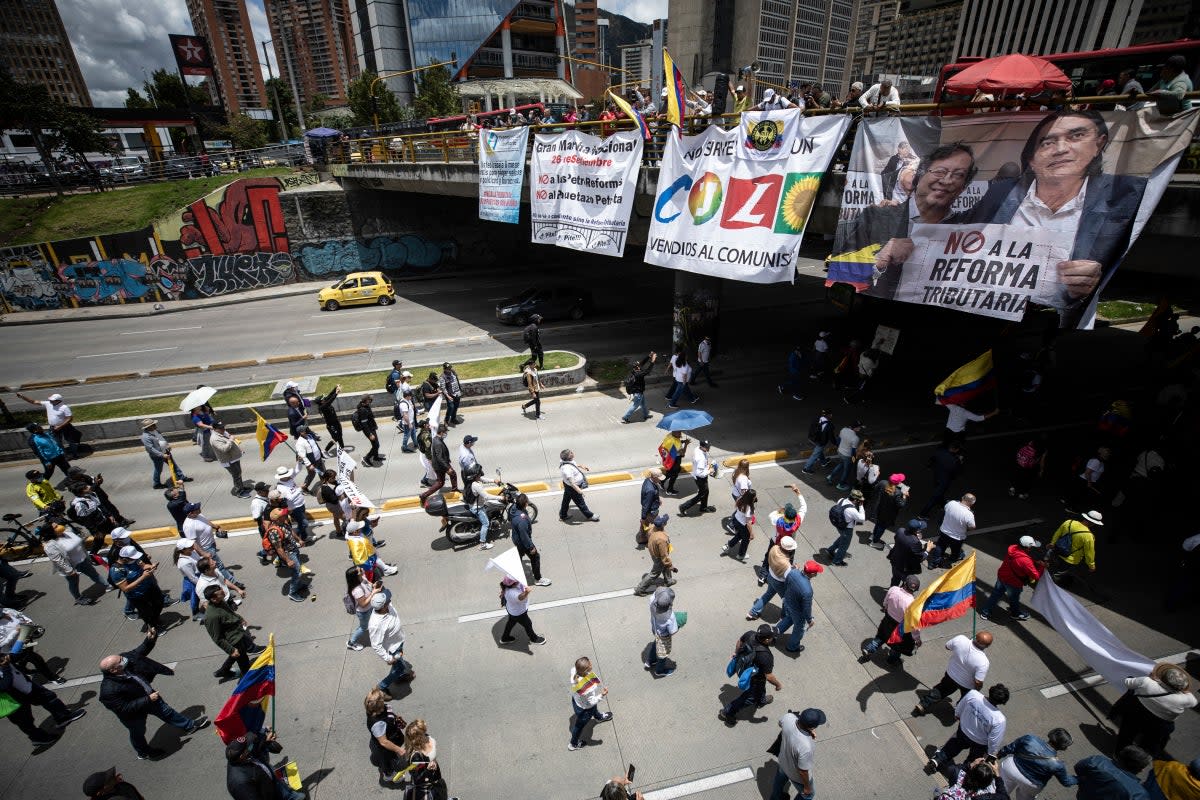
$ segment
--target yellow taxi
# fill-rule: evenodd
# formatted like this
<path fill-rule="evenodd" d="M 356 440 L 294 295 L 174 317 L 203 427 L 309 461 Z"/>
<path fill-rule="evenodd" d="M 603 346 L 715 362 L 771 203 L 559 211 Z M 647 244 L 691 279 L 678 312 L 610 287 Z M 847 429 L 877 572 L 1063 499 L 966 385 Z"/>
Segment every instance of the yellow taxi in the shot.
<path fill-rule="evenodd" d="M 378 271 L 349 273 L 332 285 L 320 291 L 318 297 L 320 308 L 326 311 L 334 311 L 343 306 L 354 305 L 377 304 L 381 306 L 389 305 L 395 302 L 395 293 L 392 283 L 384 274 Z"/>

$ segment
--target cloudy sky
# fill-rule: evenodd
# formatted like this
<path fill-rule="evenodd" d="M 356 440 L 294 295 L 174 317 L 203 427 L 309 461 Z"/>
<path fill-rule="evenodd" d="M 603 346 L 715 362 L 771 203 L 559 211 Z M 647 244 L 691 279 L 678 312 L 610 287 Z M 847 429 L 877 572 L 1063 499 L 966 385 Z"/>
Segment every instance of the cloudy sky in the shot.
<path fill-rule="evenodd" d="M 176 69 L 167 37 L 170 33 L 188 34 L 193 32 L 184 0 L 79 0 L 56 0 L 95 105 L 103 107 L 123 106 L 128 86 L 142 87 L 144 70 L 146 75 L 159 68 Z M 667 0 L 601 0 L 601 8 L 644 22 L 667 16 Z M 271 38 L 261 0 L 246 0 L 255 40 L 260 42 Z M 274 70 L 274 55 L 271 51 L 270 56 Z"/>

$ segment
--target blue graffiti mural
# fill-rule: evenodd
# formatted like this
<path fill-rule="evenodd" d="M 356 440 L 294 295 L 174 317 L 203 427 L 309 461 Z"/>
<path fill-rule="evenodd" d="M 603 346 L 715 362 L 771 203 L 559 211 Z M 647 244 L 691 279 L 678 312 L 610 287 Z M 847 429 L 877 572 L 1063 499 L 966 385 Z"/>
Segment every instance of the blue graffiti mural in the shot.
<path fill-rule="evenodd" d="M 297 248 L 297 263 L 302 270 L 315 277 L 367 270 L 406 271 L 431 271 L 447 261 L 452 261 L 456 256 L 456 245 L 452 242 L 432 242 L 416 235 L 410 234 L 398 237 L 376 237 L 368 241 L 335 241 L 317 245 L 302 245 Z"/>
<path fill-rule="evenodd" d="M 149 273 L 145 264 L 128 258 L 113 258 L 106 261 L 94 261 L 78 262 L 64 266 L 61 271 L 63 276 L 72 286 L 74 295 L 81 303 L 90 304 L 118 303 L 122 300 L 137 300 L 149 294 L 157 282 L 153 274 Z"/>

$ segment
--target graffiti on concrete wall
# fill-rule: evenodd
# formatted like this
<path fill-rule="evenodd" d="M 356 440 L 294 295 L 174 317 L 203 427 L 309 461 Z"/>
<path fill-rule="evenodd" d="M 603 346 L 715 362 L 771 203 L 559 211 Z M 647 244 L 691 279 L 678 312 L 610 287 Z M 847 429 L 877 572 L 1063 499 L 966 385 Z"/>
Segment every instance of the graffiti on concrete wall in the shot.
<path fill-rule="evenodd" d="M 288 237 L 279 200 L 280 183 L 275 177 L 237 180 L 186 207 L 175 218 L 159 223 L 160 234 L 165 241 L 177 241 L 184 257 L 191 258 L 206 254 L 217 255 L 258 252 L 288 252 Z"/>
<path fill-rule="evenodd" d="M 188 260 L 189 279 L 196 293 L 205 297 L 282 284 L 292 278 L 294 270 L 291 254 L 285 252 L 279 253 L 256 252 L 246 254 L 212 255 L 199 256 Z"/>
<path fill-rule="evenodd" d="M 317 173 L 313 172 L 299 172 L 285 175 L 279 177 L 281 185 L 285 189 L 291 189 L 309 185 L 314 185 L 320 182 Z"/>
<path fill-rule="evenodd" d="M 368 241 L 349 240 L 297 246 L 297 266 L 313 277 L 342 274 L 357 271 L 384 270 L 394 273 L 431 271 L 456 258 L 457 248 L 454 242 L 432 242 L 413 233 L 397 237 L 378 236 Z"/>

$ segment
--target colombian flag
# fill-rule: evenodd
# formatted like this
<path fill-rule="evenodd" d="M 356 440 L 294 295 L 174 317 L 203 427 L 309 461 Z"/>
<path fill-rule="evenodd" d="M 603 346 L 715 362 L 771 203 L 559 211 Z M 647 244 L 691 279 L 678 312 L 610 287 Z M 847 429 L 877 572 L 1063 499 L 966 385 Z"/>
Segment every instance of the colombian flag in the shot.
<path fill-rule="evenodd" d="M 681 453 L 681 442 L 680 438 L 672 433 L 669 433 L 663 440 L 658 449 L 662 464 L 662 467 L 666 470 L 672 469 L 679 461 Z"/>
<path fill-rule="evenodd" d="M 610 89 L 605 91 L 617 107 L 627 116 L 635 122 L 643 138 L 647 140 L 651 139 L 651 133 L 647 123 L 641 113 L 634 108 L 623 98 L 614 93 Z"/>
<path fill-rule="evenodd" d="M 887 644 L 898 644 L 906 633 L 925 628 L 962 616 L 975 605 L 975 577 L 976 555 L 973 551 L 969 556 L 934 580 L 915 598 L 906 611 L 904 621 L 895 629 Z"/>
<path fill-rule="evenodd" d="M 374 568 L 377 558 L 375 548 L 369 539 L 365 536 L 347 535 L 346 540 L 352 562 L 363 569 L 367 574 L 368 580 L 374 580 Z"/>
<path fill-rule="evenodd" d="M 996 387 L 992 353 L 991 349 L 956 370 L 934 389 L 934 394 L 941 405 L 963 405 Z"/>
<path fill-rule="evenodd" d="M 259 732 L 264 726 L 267 706 L 275 694 L 275 647 L 272 633 L 267 646 L 252 664 L 250 670 L 241 677 L 231 696 L 214 720 L 214 726 L 223 743 L 227 744 L 248 732 Z"/>
<path fill-rule="evenodd" d="M 280 431 L 270 424 L 255 411 L 255 415 L 257 419 L 256 438 L 259 446 L 261 459 L 265 461 L 277 445 L 287 440 L 288 436 Z"/>
<path fill-rule="evenodd" d="M 856 251 L 829 256 L 826 262 L 827 270 L 826 286 L 831 286 L 836 283 L 852 284 L 858 291 L 868 289 L 872 284 L 877 253 L 883 248 L 881 244 L 870 244 Z"/>
<path fill-rule="evenodd" d="M 573 686 L 573 691 L 578 695 L 582 696 L 592 687 L 600 683 L 597 675 L 593 672 L 590 672 L 581 678 Z"/>
<path fill-rule="evenodd" d="M 682 131 L 684 122 L 686 90 L 686 86 L 681 73 L 674 63 L 666 48 L 663 48 L 664 77 L 667 82 L 666 106 L 665 111 L 667 121 L 676 126 Z"/>

